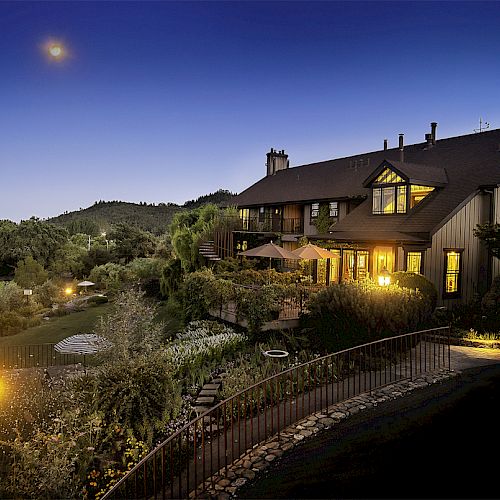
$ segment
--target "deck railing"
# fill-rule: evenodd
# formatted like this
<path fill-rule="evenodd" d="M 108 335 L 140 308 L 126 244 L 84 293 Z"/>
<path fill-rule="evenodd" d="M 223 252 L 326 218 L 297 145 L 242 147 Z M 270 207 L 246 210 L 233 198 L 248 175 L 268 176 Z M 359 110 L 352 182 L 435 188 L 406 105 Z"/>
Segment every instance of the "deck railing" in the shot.
<path fill-rule="evenodd" d="M 61 354 L 54 349 L 54 343 L 46 343 L 44 344 L 16 345 L 12 346 L 0 346 L 0 368 L 7 369 L 41 367 L 60 366 L 79 363 L 84 361 L 84 356 L 76 354 Z"/>
<path fill-rule="evenodd" d="M 234 230 L 238 231 L 259 232 L 267 232 L 291 234 L 302 234 L 304 230 L 304 218 L 283 218 L 280 216 L 266 215 L 262 217 L 256 216 L 252 216 L 240 218 L 233 218 L 234 222 L 233 221 Z"/>
<path fill-rule="evenodd" d="M 151 452 L 112 488 L 103 498 L 186 498 L 200 495 L 214 487 L 214 475 L 225 476 L 230 465 L 254 446 L 281 432 L 288 426 L 311 414 L 359 394 L 369 392 L 394 382 L 415 377 L 423 373 L 442 368 L 450 369 L 449 327 L 444 327 L 392 337 L 321 357 L 277 374 L 241 391 L 210 409 L 187 424 Z"/>

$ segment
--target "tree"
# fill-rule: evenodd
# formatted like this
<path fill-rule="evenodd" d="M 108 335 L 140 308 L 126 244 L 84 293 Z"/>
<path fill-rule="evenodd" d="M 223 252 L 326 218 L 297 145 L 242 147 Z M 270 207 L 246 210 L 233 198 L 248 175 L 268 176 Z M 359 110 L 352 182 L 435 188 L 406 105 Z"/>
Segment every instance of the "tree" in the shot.
<path fill-rule="evenodd" d="M 107 316 L 101 317 L 100 321 L 95 329 L 95 333 L 103 337 L 112 344 L 113 348 L 108 351 L 103 351 L 101 355 L 105 360 L 115 362 L 131 360 L 141 355 L 156 352 L 162 338 L 163 325 L 155 320 L 155 308 L 147 303 L 144 299 L 144 293 L 131 289 L 120 294 L 115 301 L 115 310 Z"/>
<path fill-rule="evenodd" d="M 68 233 L 66 229 L 53 224 L 41 221 L 34 217 L 26 221 L 22 221 L 14 226 L 9 222 L 0 224 L 0 260 L 4 265 L 16 268 L 18 261 L 30 256 L 44 267 L 50 265 L 53 260 L 57 250 L 68 241 Z"/>
<path fill-rule="evenodd" d="M 474 230 L 474 235 L 479 239 L 485 243 L 489 251 L 491 251 L 492 255 L 500 259 L 500 224 L 484 223 L 486 224 L 478 224 Z"/>
<path fill-rule="evenodd" d="M 152 234 L 125 223 L 121 223 L 116 225 L 110 233 L 109 238 L 113 240 L 115 244 L 114 252 L 117 257 L 124 260 L 125 264 L 138 257 L 147 257 L 154 254 L 156 246 L 156 240 Z"/>
<path fill-rule="evenodd" d="M 48 273 L 41 264 L 34 260 L 32 256 L 27 256 L 24 260 L 20 260 L 15 271 L 14 280 L 20 287 L 28 289 L 44 283 L 48 278 Z"/>

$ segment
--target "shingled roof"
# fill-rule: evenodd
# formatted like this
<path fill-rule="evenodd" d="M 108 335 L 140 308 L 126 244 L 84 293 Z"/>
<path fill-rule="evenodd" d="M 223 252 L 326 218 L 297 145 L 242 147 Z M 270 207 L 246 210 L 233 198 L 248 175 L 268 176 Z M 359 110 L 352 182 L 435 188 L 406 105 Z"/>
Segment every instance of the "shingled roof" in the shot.
<path fill-rule="evenodd" d="M 233 200 L 236 205 L 246 207 L 274 204 L 297 203 L 335 199 L 339 200 L 360 196 L 368 198 L 350 213 L 331 228 L 333 238 L 343 239 L 342 234 L 350 239 L 360 239 L 373 240 L 375 235 L 382 233 L 408 235 L 408 241 L 422 240 L 424 235 L 429 235 L 462 203 L 482 186 L 500 185 L 500 128 L 491 131 L 437 140 L 434 146 L 429 147 L 427 142 L 404 146 L 404 162 L 400 162 L 400 153 L 398 148 L 378 151 L 285 169 L 262 179 L 241 193 Z M 372 215 L 370 189 L 363 185 L 363 181 L 368 180 L 385 159 L 407 177 L 422 183 L 427 179 L 433 178 L 439 187 L 417 206 L 406 214 L 388 215 Z"/>

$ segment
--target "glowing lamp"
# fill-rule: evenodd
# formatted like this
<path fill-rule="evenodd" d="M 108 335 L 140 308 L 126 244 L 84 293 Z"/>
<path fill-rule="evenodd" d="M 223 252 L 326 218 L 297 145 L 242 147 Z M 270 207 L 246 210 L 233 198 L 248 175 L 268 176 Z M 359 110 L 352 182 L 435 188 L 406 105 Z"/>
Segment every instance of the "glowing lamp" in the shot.
<path fill-rule="evenodd" d="M 69 287 L 65 289 L 65 294 L 69 296 L 70 295 L 73 293 L 73 289 Z"/>
<path fill-rule="evenodd" d="M 384 267 L 380 272 L 378 278 L 378 284 L 381 286 L 388 286 L 390 283 L 391 279 L 389 271 Z"/>

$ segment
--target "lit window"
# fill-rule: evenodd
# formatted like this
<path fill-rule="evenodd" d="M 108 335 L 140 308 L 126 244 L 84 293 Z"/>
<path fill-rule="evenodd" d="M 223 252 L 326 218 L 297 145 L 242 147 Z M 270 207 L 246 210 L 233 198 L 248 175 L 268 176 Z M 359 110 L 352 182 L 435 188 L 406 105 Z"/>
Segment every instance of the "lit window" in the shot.
<path fill-rule="evenodd" d="M 411 209 L 419 203 L 435 189 L 434 187 L 423 186 L 417 185 L 411 185 L 410 190 L 410 201 L 409 205 Z"/>
<path fill-rule="evenodd" d="M 382 213 L 387 214 L 394 213 L 394 187 L 387 187 L 381 188 L 382 194 Z"/>
<path fill-rule="evenodd" d="M 407 190 L 405 185 L 401 185 L 403 186 L 397 186 L 397 213 L 406 213 L 406 194 Z"/>
<path fill-rule="evenodd" d="M 311 219 L 313 218 L 317 218 L 319 214 L 319 203 L 312 203 L 311 206 L 311 214 L 310 212 Z"/>
<path fill-rule="evenodd" d="M 381 188 L 374 188 L 372 191 L 373 203 L 372 207 L 372 211 L 374 214 L 378 214 L 382 213 L 381 206 Z"/>
<path fill-rule="evenodd" d="M 386 168 L 377 178 L 374 182 L 376 184 L 390 184 L 406 182 L 401 177 L 394 172 L 388 168 Z"/>
<path fill-rule="evenodd" d="M 406 269 L 408 272 L 421 273 L 422 265 L 422 252 L 408 252 L 407 255 L 407 269 Z"/>
<path fill-rule="evenodd" d="M 242 229 L 247 230 L 249 229 L 249 218 L 250 220 L 249 213 L 250 213 L 249 209 L 240 209 L 239 214 L 240 214 L 240 218 L 242 222 Z"/>
<path fill-rule="evenodd" d="M 338 217 L 338 202 L 336 201 L 334 201 L 329 203 L 329 213 L 330 217 Z"/>
<path fill-rule="evenodd" d="M 461 279 L 461 254 L 459 251 L 451 250 L 445 252 L 445 282 L 444 293 L 447 295 L 460 295 Z"/>

